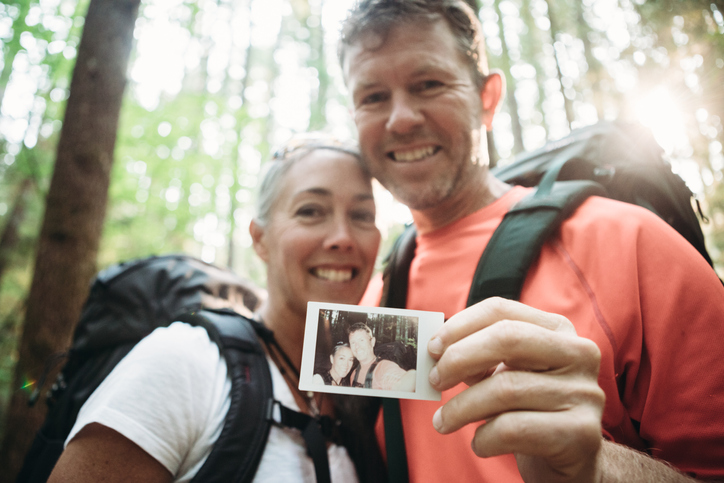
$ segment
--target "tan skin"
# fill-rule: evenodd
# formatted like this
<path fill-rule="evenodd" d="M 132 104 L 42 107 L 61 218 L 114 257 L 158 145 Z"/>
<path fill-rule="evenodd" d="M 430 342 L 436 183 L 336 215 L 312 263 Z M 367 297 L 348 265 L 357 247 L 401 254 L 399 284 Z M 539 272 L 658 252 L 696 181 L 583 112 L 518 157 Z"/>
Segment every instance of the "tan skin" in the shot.
<path fill-rule="evenodd" d="M 578 337 L 571 322 L 559 315 L 547 313 L 508 300 L 489 299 L 452 316 L 429 342 L 428 350 L 437 363 L 428 378 L 433 387 L 442 391 L 463 382 L 470 386 L 438 410 L 432 423 L 440 433 L 450 433 L 469 423 L 481 423 L 472 442 L 473 451 L 480 457 L 514 453 L 525 482 L 574 482 L 625 481 L 633 475 L 644 475 L 636 481 L 694 481 L 645 455 L 603 440 L 600 432 L 605 397 L 597 382 L 600 352 L 592 341 Z M 347 48 L 343 70 L 350 91 L 361 148 L 371 173 L 398 199 L 410 207 L 417 230 L 424 234 L 453 222 L 495 201 L 509 188 L 489 174 L 487 164 L 478 162 L 475 139 L 484 140 L 481 126 L 489 129 L 505 88 L 500 74 L 492 73 L 478 89 L 447 25 L 441 20 L 429 23 L 405 23 L 391 28 L 383 43 L 369 32 Z"/>
<path fill-rule="evenodd" d="M 274 331 L 278 342 L 298 369 L 301 362 L 302 345 L 307 299 L 355 304 L 361 298 L 371 275 L 380 239 L 379 232 L 374 224 L 375 210 L 370 181 L 352 156 L 331 151 L 317 150 L 294 163 L 283 182 L 281 192 L 272 209 L 272 218 L 264 227 L 253 221 L 250 228 L 255 250 L 267 265 L 269 296 L 261 311 L 265 324 Z M 164 483 L 173 481 L 173 476 L 165 467 L 134 443 L 117 432 L 99 424 L 90 424 L 81 430 L 66 447 L 48 481 L 52 483 L 88 483 L 107 482 L 114 483 L 143 481 Z M 351 274 L 348 281 L 330 280 L 326 274 L 330 272 Z M 288 382 L 300 408 L 305 409 L 306 403 Z M 330 412 L 332 407 L 322 406 L 323 412 Z"/>

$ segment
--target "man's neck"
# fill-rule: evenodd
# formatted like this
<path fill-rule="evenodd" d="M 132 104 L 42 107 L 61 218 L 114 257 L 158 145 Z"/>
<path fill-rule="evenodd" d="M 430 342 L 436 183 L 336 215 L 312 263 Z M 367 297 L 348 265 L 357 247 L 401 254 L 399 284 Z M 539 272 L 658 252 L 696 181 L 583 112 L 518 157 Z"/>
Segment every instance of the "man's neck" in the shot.
<path fill-rule="evenodd" d="M 472 183 L 466 193 L 442 203 L 432 208 L 421 210 L 411 210 L 415 226 L 419 234 L 426 234 L 448 225 L 469 215 L 491 204 L 510 190 L 511 186 L 495 178 L 492 174 L 487 173 L 476 182 Z"/>

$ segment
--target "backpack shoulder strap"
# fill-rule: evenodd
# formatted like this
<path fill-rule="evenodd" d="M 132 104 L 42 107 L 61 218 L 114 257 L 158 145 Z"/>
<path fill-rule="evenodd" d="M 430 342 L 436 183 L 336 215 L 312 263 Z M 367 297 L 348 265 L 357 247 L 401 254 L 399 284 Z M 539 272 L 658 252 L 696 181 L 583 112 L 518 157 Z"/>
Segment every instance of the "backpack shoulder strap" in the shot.
<path fill-rule="evenodd" d="M 414 225 L 411 224 L 406 227 L 404 231 L 396 240 L 386 259 L 386 263 L 383 274 L 383 291 L 380 303 L 380 307 L 402 308 L 406 308 L 406 302 L 407 296 L 410 266 L 415 254 L 417 233 Z"/>
<path fill-rule="evenodd" d="M 476 269 L 467 302 L 467 307 L 493 295 L 518 300 L 529 267 L 537 256 L 544 242 L 589 196 L 598 195 L 605 196 L 605 190 L 600 184 L 590 181 L 569 181 L 555 182 L 551 180 L 515 204 L 505 216 L 486 247 Z M 408 227 L 395 244 L 390 254 L 383 278 L 385 286 L 380 306 L 405 308 L 410 267 L 416 248 L 414 227 Z M 398 400 L 383 399 L 383 409 L 388 467 L 390 481 L 408 481 L 408 467 Z"/>
<path fill-rule="evenodd" d="M 371 365 L 368 369 L 365 379 L 364 387 L 367 388 L 372 388 L 372 383 L 374 372 L 376 368 L 376 367 L 380 361 L 379 357 L 376 358 L 376 359 Z"/>
<path fill-rule="evenodd" d="M 467 306 L 472 305 L 486 298 L 498 296 L 514 300 L 518 300 L 529 267 L 538 255 L 543 244 L 548 238 L 589 196 L 596 195 L 605 196 L 605 191 L 601 185 L 591 181 L 558 181 L 549 188 L 544 190 L 539 189 L 524 198 L 514 205 L 505 216 L 493 235 L 482 255 L 475 272 L 468 297 Z"/>
<path fill-rule="evenodd" d="M 231 384 L 231 404 L 221 433 L 206 461 L 192 481 L 217 483 L 230 482 L 251 482 L 255 474 L 265 447 L 271 425 L 271 419 L 267 417 L 268 409 L 274 401 L 271 376 L 265 353 L 257 336 L 260 324 L 229 310 L 203 310 L 178 317 L 181 321 L 205 327 L 211 339 L 217 343 L 226 362 Z"/>

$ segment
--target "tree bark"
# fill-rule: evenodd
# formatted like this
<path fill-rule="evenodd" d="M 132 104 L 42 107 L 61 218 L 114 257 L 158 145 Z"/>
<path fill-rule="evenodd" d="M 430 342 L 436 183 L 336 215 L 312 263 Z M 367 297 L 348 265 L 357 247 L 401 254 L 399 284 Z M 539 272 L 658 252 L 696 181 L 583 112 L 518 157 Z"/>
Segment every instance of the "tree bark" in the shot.
<path fill-rule="evenodd" d="M 140 0 L 91 0 L 79 49 L 64 121 L 58 145 L 56 163 L 46 202 L 46 210 L 39 240 L 34 276 L 30 291 L 13 386 L 20 389 L 25 381 L 35 381 L 41 378 L 44 365 L 50 355 L 67 350 L 74 326 L 88 292 L 89 284 L 96 271 L 96 259 L 106 208 L 110 175 L 122 98 L 126 83 L 126 73 Z M 42 404 L 32 409 L 27 406 L 27 392 L 15 390 L 7 414 L 6 432 L 0 454 L 1 480 L 13 481 L 22 463 L 24 456 L 44 418 L 45 408 Z"/>
<path fill-rule="evenodd" d="M 513 154 L 522 153 L 525 149 L 522 136 L 522 128 L 519 113 L 517 99 L 515 95 L 516 89 L 516 82 L 511 73 L 511 66 L 509 47 L 506 39 L 502 11 L 500 7 L 500 0 L 496 0 L 494 6 L 498 19 L 498 24 L 502 49 L 501 61 L 501 67 L 506 77 L 506 101 L 508 105 L 508 109 L 511 119 L 511 128 L 514 140 Z"/>
<path fill-rule="evenodd" d="M 559 31 L 557 22 L 557 18 L 552 10 L 552 6 L 553 4 L 551 0 L 545 0 L 547 5 L 548 15 L 550 26 L 551 38 L 554 50 L 554 56 L 556 63 L 557 73 L 560 86 L 560 91 L 563 98 L 565 111 L 569 129 L 572 130 L 573 123 L 575 119 L 571 100 L 566 96 L 560 59 L 555 46 L 557 35 Z"/>
<path fill-rule="evenodd" d="M 2 286 L 2 282 L 5 270 L 10 260 L 11 254 L 15 249 L 19 240 L 19 228 L 25 217 L 27 194 L 33 183 L 33 179 L 28 177 L 21 182 L 14 200 L 13 208 L 8 217 L 8 220 L 0 237 L 0 289 Z"/>

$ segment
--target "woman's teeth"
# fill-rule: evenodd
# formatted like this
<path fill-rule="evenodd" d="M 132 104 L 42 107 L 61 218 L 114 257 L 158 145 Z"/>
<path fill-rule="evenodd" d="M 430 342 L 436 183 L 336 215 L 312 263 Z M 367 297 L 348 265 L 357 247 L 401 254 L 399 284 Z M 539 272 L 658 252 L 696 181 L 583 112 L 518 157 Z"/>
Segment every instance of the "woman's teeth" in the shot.
<path fill-rule="evenodd" d="M 313 271 L 313 274 L 317 277 L 326 280 L 334 282 L 345 282 L 351 280 L 353 276 L 353 269 L 336 269 L 322 268 L 318 268 Z"/>

